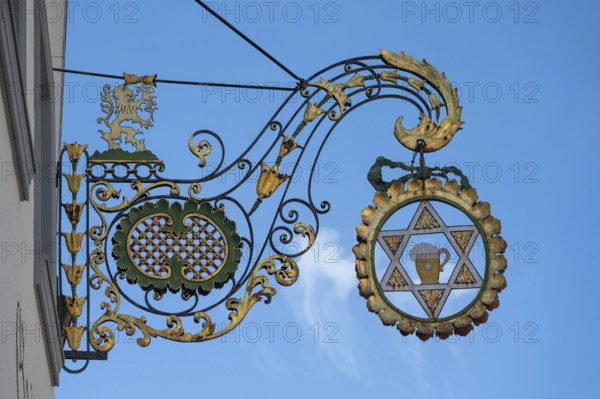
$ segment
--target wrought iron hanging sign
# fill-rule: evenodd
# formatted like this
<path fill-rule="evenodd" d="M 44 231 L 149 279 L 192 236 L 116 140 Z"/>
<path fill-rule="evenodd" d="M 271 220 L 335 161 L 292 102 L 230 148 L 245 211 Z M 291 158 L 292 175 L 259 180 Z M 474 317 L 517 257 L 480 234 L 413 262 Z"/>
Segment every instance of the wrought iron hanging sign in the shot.
<path fill-rule="evenodd" d="M 187 144 L 202 170 L 210 158 L 218 167 L 197 179 L 165 178 L 166 164 L 144 145 L 143 130 L 151 127 L 157 106 L 155 91 L 156 76 L 125 75 L 125 84 L 103 87 L 99 135 L 107 144 L 106 150 L 89 155 L 85 145 L 64 144 L 62 170 L 66 186 L 61 200 L 71 229 L 62 233 L 64 245 L 61 280 L 66 319 L 64 328 L 70 359 L 101 359 L 117 343 L 117 333 L 141 335 L 136 342 L 144 347 L 157 337 L 183 342 L 204 341 L 219 337 L 237 327 L 257 301 L 269 302 L 276 292 L 269 277 L 281 286 L 290 286 L 300 277 L 296 259 L 311 248 L 319 231 L 319 217 L 331 209 L 328 201 L 314 201 L 309 178 L 304 197 L 290 195 L 289 187 L 298 164 L 311 144 L 319 146 L 314 164 L 330 134 L 347 114 L 364 104 L 387 97 L 414 105 L 421 117 L 418 126 L 407 130 L 400 115 L 392 132 L 403 146 L 421 155 L 418 167 L 379 157 L 367 175 L 376 192 L 373 204 L 362 211 L 362 223 L 357 229 L 359 244 L 354 248 L 360 294 L 367 299 L 368 309 L 377 314 L 385 325 L 395 326 L 403 334 L 415 333 L 422 339 L 468 333 L 473 325 L 487 321 L 487 311 L 498 306 L 498 293 L 505 287 L 503 251 L 507 245 L 500 236 L 500 222 L 490 215 L 490 204 L 478 201 L 478 195 L 458 168 L 427 168 L 424 155 L 447 146 L 462 125 L 458 95 L 445 76 L 425 61 L 420 62 L 407 55 L 382 50 L 381 55 L 351 59 L 329 66 L 298 85 L 264 126 L 248 149 L 226 165 L 223 139 L 210 130 L 192 133 Z M 400 168 L 409 173 L 391 183 L 382 180 L 382 167 Z M 249 184 L 255 184 L 256 200 L 243 204 L 235 193 Z M 242 174 L 242 179 L 224 186 L 219 178 L 232 169 Z M 266 150 L 253 160 L 247 156 L 260 140 L 267 143 Z M 289 176 L 279 171 L 283 158 L 295 165 Z M 281 250 L 277 243 L 288 244 L 299 239 L 303 248 Z M 310 142 L 318 129 L 328 129 L 322 143 Z M 268 201 L 277 206 L 268 219 L 262 204 Z M 216 315 L 229 320 L 221 329 L 212 318 Z M 304 98 L 299 106 L 289 101 L 298 93 Z M 268 230 L 259 237 L 256 221 Z M 217 194 L 202 195 L 211 184 Z M 253 183 L 248 179 L 255 171 L 260 177 Z M 448 175 L 455 174 L 461 181 L 449 180 Z"/>

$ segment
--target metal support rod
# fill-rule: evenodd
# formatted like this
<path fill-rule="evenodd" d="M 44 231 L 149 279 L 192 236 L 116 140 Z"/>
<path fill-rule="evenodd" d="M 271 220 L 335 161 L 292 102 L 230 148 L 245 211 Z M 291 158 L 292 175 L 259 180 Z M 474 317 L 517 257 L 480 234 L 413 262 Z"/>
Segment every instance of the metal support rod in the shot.
<path fill-rule="evenodd" d="M 225 25 L 239 36 L 253 47 L 260 52 L 292 77 L 298 81 L 300 85 L 303 85 L 304 81 L 279 61 L 244 34 L 236 28 L 230 23 L 216 12 L 205 4 L 202 0 L 195 0 L 197 4 L 198 4 Z"/>
<path fill-rule="evenodd" d="M 89 351 L 64 351 L 65 359 L 76 360 L 107 360 L 108 354 L 107 352 Z"/>
<path fill-rule="evenodd" d="M 287 91 L 291 92 L 296 88 L 257 85 L 248 85 L 224 83 L 187 81 L 163 79 L 156 79 L 155 82 L 158 83 L 169 84 L 190 85 L 212 87 L 226 87 L 231 88 L 254 89 L 264 90 L 283 91 Z M 108 74 L 59 68 L 53 68 L 54 71 L 66 73 L 75 74 L 113 79 L 123 79 L 123 76 Z"/>

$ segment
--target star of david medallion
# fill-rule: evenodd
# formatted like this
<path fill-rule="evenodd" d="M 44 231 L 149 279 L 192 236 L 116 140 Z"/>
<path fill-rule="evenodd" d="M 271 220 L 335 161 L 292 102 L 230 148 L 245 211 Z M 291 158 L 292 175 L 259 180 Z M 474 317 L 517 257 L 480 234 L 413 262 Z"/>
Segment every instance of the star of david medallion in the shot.
<path fill-rule="evenodd" d="M 368 310 L 378 314 L 384 324 L 395 326 L 404 335 L 415 333 L 424 340 L 436 335 L 443 339 L 453 334 L 466 335 L 474 326 L 487 321 L 489 311 L 499 306 L 498 293 L 507 285 L 503 273 L 506 263 L 503 253 L 507 245 L 500 235 L 500 221 L 491 215 L 489 203 L 479 201 L 473 188 L 461 189 L 456 180 L 443 183 L 435 178 L 423 181 L 414 180 L 406 184 L 394 183 L 387 192 L 376 192 L 373 205 L 362 211 L 363 223 L 357 229 L 359 243 L 354 249 L 357 259 L 356 268 L 361 296 L 366 297 Z"/>
<path fill-rule="evenodd" d="M 438 318 L 452 291 L 458 289 L 474 289 L 482 287 L 483 279 L 469 256 L 480 233 L 475 224 L 454 226 L 447 226 L 443 219 L 435 209 L 434 202 L 425 200 L 420 202 L 412 219 L 406 228 L 398 230 L 381 230 L 377 236 L 377 241 L 391 262 L 379 282 L 383 292 L 411 292 L 419 303 L 428 317 L 434 319 Z M 441 234 L 445 242 L 430 243 L 423 241 L 426 237 Z M 449 279 L 440 281 L 440 274 L 451 267 Z M 416 278 L 409 276 L 408 268 L 416 272 Z M 457 259 L 453 259 L 450 250 L 454 252 Z M 447 264 L 452 260 L 452 265 Z"/>

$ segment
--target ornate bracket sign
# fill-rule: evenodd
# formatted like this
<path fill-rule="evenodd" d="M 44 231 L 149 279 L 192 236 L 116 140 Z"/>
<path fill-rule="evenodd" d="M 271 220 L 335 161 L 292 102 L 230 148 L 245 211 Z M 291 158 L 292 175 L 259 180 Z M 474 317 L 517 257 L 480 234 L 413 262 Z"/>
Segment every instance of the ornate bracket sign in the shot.
<path fill-rule="evenodd" d="M 103 87 L 99 134 L 107 144 L 106 151 L 89 154 L 85 145 L 65 144 L 62 163 L 64 212 L 72 229 L 62 233 L 63 242 L 61 284 L 66 315 L 64 328 L 69 359 L 85 359 L 83 370 L 90 359 L 104 358 L 119 340 L 119 334 L 136 335 L 138 344 L 145 347 L 156 337 L 182 342 L 205 341 L 219 337 L 237 327 L 257 301 L 270 302 L 276 291 L 271 280 L 284 287 L 296 283 L 300 273 L 295 260 L 310 249 L 319 231 L 319 217 L 330 210 L 330 202 L 313 198 L 311 177 L 304 196 L 291 196 L 292 176 L 309 147 L 315 148 L 314 167 L 328 138 L 344 117 L 362 105 L 380 99 L 395 99 L 415 107 L 421 119 L 416 127 L 405 128 L 402 115 L 390 129 L 402 146 L 421 154 L 419 167 L 378 157 L 367 176 L 375 190 L 374 205 L 363 210 L 355 251 L 360 294 L 367 299 L 367 308 L 378 315 L 385 325 L 395 326 L 403 335 L 415 333 L 422 339 L 468 333 L 473 326 L 486 321 L 488 311 L 498 306 L 498 293 L 506 286 L 503 272 L 506 267 L 499 220 L 491 216 L 489 203 L 481 202 L 465 176 L 456 168 L 428 168 L 423 155 L 444 148 L 463 125 L 457 92 L 443 74 L 425 61 L 383 50 L 380 55 L 345 60 L 321 70 L 294 89 L 244 152 L 226 163 L 223 140 L 208 129 L 193 133 L 187 143 L 201 171 L 209 159 L 217 168 L 193 180 L 163 176 L 167 165 L 146 147 L 142 130 L 152 127 L 157 104 L 153 76 L 126 75 L 125 85 Z M 402 168 L 407 174 L 389 183 L 382 179 L 382 167 Z M 249 203 L 240 202 L 238 192 L 254 184 L 257 198 Z M 233 170 L 242 177 L 233 183 L 222 184 L 221 176 Z M 279 172 L 283 159 L 294 164 L 289 175 Z M 263 207 L 266 201 L 276 206 L 270 216 Z M 317 130 L 327 130 L 321 143 L 315 140 Z M 290 100 L 299 93 L 303 100 L 299 106 Z M 302 243 L 282 250 L 279 244 Z M 202 195 L 210 186 L 216 193 Z M 460 182 L 448 178 L 449 173 L 457 176 Z M 250 158 L 260 148 L 267 149 Z"/>

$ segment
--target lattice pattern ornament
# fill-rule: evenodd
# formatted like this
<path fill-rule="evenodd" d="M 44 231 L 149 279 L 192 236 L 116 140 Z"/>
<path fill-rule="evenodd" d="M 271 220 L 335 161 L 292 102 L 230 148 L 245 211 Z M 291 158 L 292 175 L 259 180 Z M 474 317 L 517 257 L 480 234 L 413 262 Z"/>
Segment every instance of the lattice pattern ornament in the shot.
<path fill-rule="evenodd" d="M 235 272 L 241 256 L 239 236 L 236 232 L 234 222 L 226 218 L 224 212 L 205 203 L 199 206 L 197 202 L 189 201 L 182 206 L 179 202 L 170 203 L 166 200 L 160 200 L 156 203 L 148 202 L 138 208 L 134 208 L 121 220 L 113 239 L 113 255 L 117 262 L 118 269 L 125 275 L 130 283 L 139 285 L 145 290 L 153 289 L 160 296 L 167 288 L 172 292 L 184 291 L 189 293 L 195 290 L 204 295 L 208 294 L 214 287 L 222 287 Z"/>
<path fill-rule="evenodd" d="M 223 237 L 223 233 L 209 219 L 196 215 L 189 217 L 185 222 L 191 227 L 191 231 L 180 237 L 169 231 L 164 229 L 165 225 L 172 224 L 172 219 L 164 215 L 144 218 L 136 224 L 130 234 L 129 247 L 130 257 L 135 264 L 139 265 L 143 273 L 155 278 L 167 278 L 171 272 L 163 260 L 176 258 L 183 259 L 189 262 L 182 270 L 184 277 L 191 281 L 202 281 L 213 277 L 221 268 L 224 264 L 227 244 Z"/>

